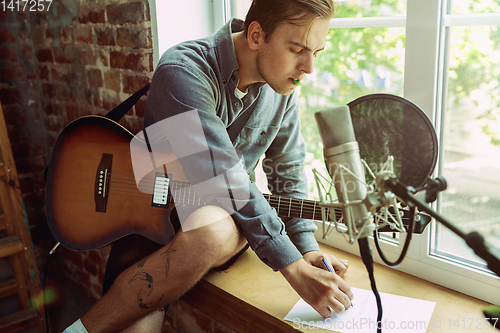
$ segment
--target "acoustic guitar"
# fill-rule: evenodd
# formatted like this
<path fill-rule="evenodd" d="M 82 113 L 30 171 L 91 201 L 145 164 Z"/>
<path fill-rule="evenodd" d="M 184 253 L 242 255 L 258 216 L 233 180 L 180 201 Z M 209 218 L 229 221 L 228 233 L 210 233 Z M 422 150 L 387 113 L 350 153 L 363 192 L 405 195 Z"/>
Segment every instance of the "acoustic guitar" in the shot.
<path fill-rule="evenodd" d="M 65 247 L 75 250 L 88 250 L 101 247 L 129 234 L 139 234 L 159 244 L 167 244 L 174 235 L 171 217 L 175 205 L 201 206 L 205 204 L 192 189 L 184 175 L 182 168 L 175 158 L 161 159 L 173 161 L 162 166 L 160 172 L 153 170 L 137 183 L 130 151 L 144 151 L 145 142 L 114 121 L 102 116 L 85 116 L 70 123 L 61 133 L 54 148 L 47 174 L 46 209 L 49 227 L 55 238 Z M 295 217 L 315 220 L 330 217 L 330 210 L 321 207 L 317 201 L 265 194 L 264 196 L 280 217 Z M 340 209 L 336 209 L 332 212 L 339 220 L 341 216 Z M 403 218 L 403 224 L 408 225 L 409 219 L 406 214 Z M 146 149 L 144 159 L 151 159 Z M 174 154 L 170 150 L 163 154 Z"/>

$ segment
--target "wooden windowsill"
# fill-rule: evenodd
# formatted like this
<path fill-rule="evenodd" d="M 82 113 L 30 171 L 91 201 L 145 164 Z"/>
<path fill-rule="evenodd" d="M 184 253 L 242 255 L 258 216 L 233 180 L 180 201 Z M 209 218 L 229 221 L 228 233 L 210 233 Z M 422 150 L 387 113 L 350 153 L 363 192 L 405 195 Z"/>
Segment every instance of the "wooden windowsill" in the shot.
<path fill-rule="evenodd" d="M 293 327 L 293 323 L 282 320 L 300 298 L 279 272 L 275 272 L 261 262 L 252 250 L 247 250 L 234 265 L 224 272 L 211 272 L 181 299 L 235 332 L 253 333 L 272 332 L 298 332 Z M 444 333 L 449 332 L 475 332 L 474 327 L 479 323 L 484 323 L 483 309 L 490 304 L 382 265 L 375 264 L 375 274 L 378 290 L 387 293 L 436 302 L 436 304 L 431 320 L 435 327 L 429 327 L 426 332 Z M 366 270 L 360 258 L 351 254 L 320 244 L 321 251 L 332 254 L 338 258 L 344 258 L 349 260 L 350 267 L 344 278 L 350 286 L 370 290 L 370 284 Z M 304 329 L 303 332 L 332 332 L 324 329 Z M 476 332 L 485 332 L 483 327 Z"/>

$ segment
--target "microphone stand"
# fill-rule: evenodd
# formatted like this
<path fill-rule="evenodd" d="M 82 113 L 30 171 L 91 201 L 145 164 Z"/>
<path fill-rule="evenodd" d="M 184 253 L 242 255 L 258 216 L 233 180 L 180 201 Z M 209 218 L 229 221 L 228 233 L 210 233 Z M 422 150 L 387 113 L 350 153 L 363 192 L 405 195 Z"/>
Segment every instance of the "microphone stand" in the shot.
<path fill-rule="evenodd" d="M 382 188 L 388 189 L 401 199 L 406 202 L 409 207 L 418 207 L 419 211 L 424 211 L 464 240 L 470 248 L 474 250 L 475 254 L 481 258 L 487 263 L 487 267 L 498 276 L 500 277 L 500 259 L 493 255 L 485 243 L 484 239 L 479 233 L 474 231 L 466 234 L 432 209 L 425 203 L 415 197 L 415 189 L 412 187 L 407 187 L 393 178 L 383 179 Z M 435 200 L 438 192 L 446 189 L 446 182 L 442 179 L 437 178 L 436 182 L 432 181 L 428 184 L 431 184 L 425 188 L 428 192 L 426 194 L 426 200 L 428 203 Z M 492 306 L 483 312 L 493 326 L 500 330 L 500 307 Z"/>

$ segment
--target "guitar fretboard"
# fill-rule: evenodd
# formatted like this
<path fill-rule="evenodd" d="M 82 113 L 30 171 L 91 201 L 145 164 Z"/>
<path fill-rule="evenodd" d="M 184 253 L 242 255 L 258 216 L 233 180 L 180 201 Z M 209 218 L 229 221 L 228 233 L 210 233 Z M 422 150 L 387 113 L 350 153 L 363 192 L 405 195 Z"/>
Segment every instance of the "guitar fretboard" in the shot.
<path fill-rule="evenodd" d="M 264 197 L 268 202 L 276 211 L 278 216 L 283 217 L 288 217 L 301 218 L 313 220 L 317 219 L 318 220 L 322 219 L 322 211 L 319 202 L 311 200 L 267 194 L 263 194 Z M 207 205 L 195 192 L 189 183 L 172 181 L 174 182 L 171 182 L 169 203 L 178 205 L 199 206 Z M 330 217 L 330 208 L 325 208 L 325 217 L 327 221 L 333 221 Z M 341 218 L 342 214 L 340 209 L 335 209 L 335 215 L 337 220 Z"/>

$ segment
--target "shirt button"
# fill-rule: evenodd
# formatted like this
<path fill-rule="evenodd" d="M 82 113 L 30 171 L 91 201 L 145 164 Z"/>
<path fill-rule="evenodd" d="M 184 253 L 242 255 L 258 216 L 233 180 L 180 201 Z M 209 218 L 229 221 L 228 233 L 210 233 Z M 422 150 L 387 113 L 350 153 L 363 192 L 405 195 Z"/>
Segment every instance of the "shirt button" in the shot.
<path fill-rule="evenodd" d="M 261 135 L 265 135 L 266 133 L 267 132 L 263 131 L 262 130 Z"/>
<path fill-rule="evenodd" d="M 233 104 L 237 107 L 241 106 L 240 105 L 240 102 L 236 102 Z"/>

